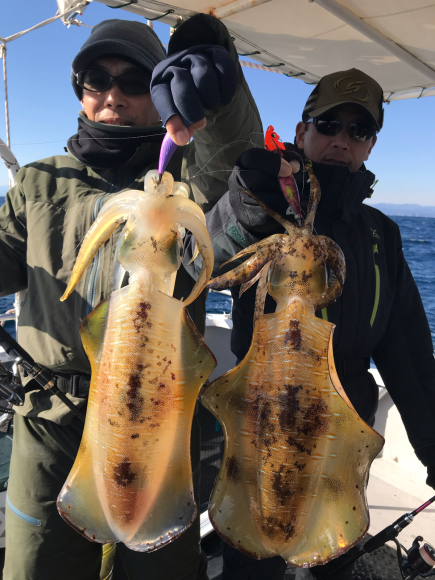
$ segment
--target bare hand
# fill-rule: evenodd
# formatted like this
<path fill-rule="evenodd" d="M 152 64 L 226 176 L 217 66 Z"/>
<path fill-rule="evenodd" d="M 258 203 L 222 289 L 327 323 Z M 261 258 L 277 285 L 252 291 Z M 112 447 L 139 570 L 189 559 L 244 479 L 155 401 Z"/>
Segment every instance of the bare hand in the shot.
<path fill-rule="evenodd" d="M 166 128 L 171 138 L 178 146 L 182 146 L 187 144 L 190 140 L 196 130 L 201 130 L 206 127 L 207 121 L 205 117 L 199 121 L 192 124 L 188 127 L 185 126 L 180 116 L 178 115 L 174 115 L 170 117 L 166 123 Z"/>
<path fill-rule="evenodd" d="M 300 169 L 300 165 L 298 161 L 297 160 L 293 160 L 289 162 L 288 163 L 285 159 L 281 159 L 281 168 L 279 172 L 278 177 L 287 177 L 291 175 L 293 173 L 297 173 Z"/>

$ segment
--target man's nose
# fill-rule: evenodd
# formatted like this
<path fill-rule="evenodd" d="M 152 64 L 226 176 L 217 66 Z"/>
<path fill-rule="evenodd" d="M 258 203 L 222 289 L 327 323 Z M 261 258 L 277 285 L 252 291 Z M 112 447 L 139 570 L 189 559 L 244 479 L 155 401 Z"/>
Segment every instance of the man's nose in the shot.
<path fill-rule="evenodd" d="M 126 96 L 120 89 L 116 84 L 113 84 L 108 91 L 105 92 L 105 105 L 111 108 L 125 107 L 127 103 Z"/>
<path fill-rule="evenodd" d="M 332 146 L 335 147 L 345 149 L 349 149 L 351 140 L 347 132 L 347 128 L 343 126 L 339 133 L 332 138 Z"/>

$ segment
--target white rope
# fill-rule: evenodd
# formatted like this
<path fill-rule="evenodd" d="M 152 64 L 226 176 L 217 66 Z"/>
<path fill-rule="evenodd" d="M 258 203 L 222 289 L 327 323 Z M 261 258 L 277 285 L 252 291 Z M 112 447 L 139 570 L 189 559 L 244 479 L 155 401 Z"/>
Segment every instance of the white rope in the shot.
<path fill-rule="evenodd" d="M 239 61 L 241 65 L 242 66 L 259 70 L 262 70 L 268 72 L 272 72 L 280 74 L 284 74 L 284 72 L 283 71 L 276 68 L 271 67 L 267 67 L 263 65 L 246 61 L 240 60 Z"/>
<path fill-rule="evenodd" d="M 71 7 L 64 12 L 46 20 L 28 29 L 12 35 L 6 38 L 0 37 L 0 41 L 5 44 L 14 40 L 32 31 L 49 24 L 72 13 L 80 11 L 80 8 L 86 8 L 87 2 L 83 0 L 73 7 Z"/>

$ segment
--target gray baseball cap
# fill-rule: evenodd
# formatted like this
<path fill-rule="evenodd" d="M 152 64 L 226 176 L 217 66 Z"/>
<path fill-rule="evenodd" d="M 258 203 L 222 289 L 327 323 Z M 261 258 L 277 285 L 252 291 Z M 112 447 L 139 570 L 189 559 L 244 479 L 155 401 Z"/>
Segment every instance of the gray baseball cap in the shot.
<path fill-rule="evenodd" d="M 343 104 L 355 104 L 365 109 L 373 119 L 378 130 L 382 129 L 384 112 L 383 106 L 383 91 L 380 85 L 374 79 L 358 69 L 353 68 L 345 71 L 339 71 L 323 77 L 309 96 L 303 111 L 302 117 L 303 121 L 320 116 L 329 110 Z"/>

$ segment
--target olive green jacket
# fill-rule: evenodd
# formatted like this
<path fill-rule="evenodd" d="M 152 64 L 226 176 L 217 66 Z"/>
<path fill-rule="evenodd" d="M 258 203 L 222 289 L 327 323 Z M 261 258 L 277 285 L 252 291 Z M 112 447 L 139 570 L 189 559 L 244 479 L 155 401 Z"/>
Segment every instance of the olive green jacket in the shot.
<path fill-rule="evenodd" d="M 143 179 L 147 171 L 157 167 L 159 148 L 158 144 L 144 144 L 126 164 L 110 169 L 97 169 L 85 165 L 71 154 L 48 158 L 25 166 L 17 173 L 17 184 L 8 192 L 5 203 L 0 209 L 0 297 L 27 290 L 20 312 L 18 335 L 19 342 L 37 362 L 61 373 L 90 373 L 90 365 L 81 343 L 79 327 L 86 315 L 112 292 L 112 279 L 117 241 L 121 226 L 100 250 L 73 293 L 64 303 L 59 300 L 66 287 L 82 241 L 103 204 L 114 195 L 128 189 L 143 189 Z M 262 126 L 257 109 L 238 63 L 239 81 L 235 96 L 230 104 L 207 112 L 207 128 L 197 133 L 190 145 L 179 149 L 168 167 L 176 179 L 188 179 L 193 199 L 207 212 L 226 191 L 229 172 L 238 156 L 249 146 L 250 135 L 256 137 L 254 142 L 261 143 Z M 27 393 L 24 407 L 16 408 L 17 412 L 32 417 L 39 416 L 63 424 L 71 421 L 72 413 L 50 392 L 35 390 Z M 227 32 L 223 26 L 232 54 L 236 62 L 237 55 Z M 67 395 L 79 406 L 84 400 Z M 214 20 L 218 31 L 222 35 L 222 24 Z"/>

